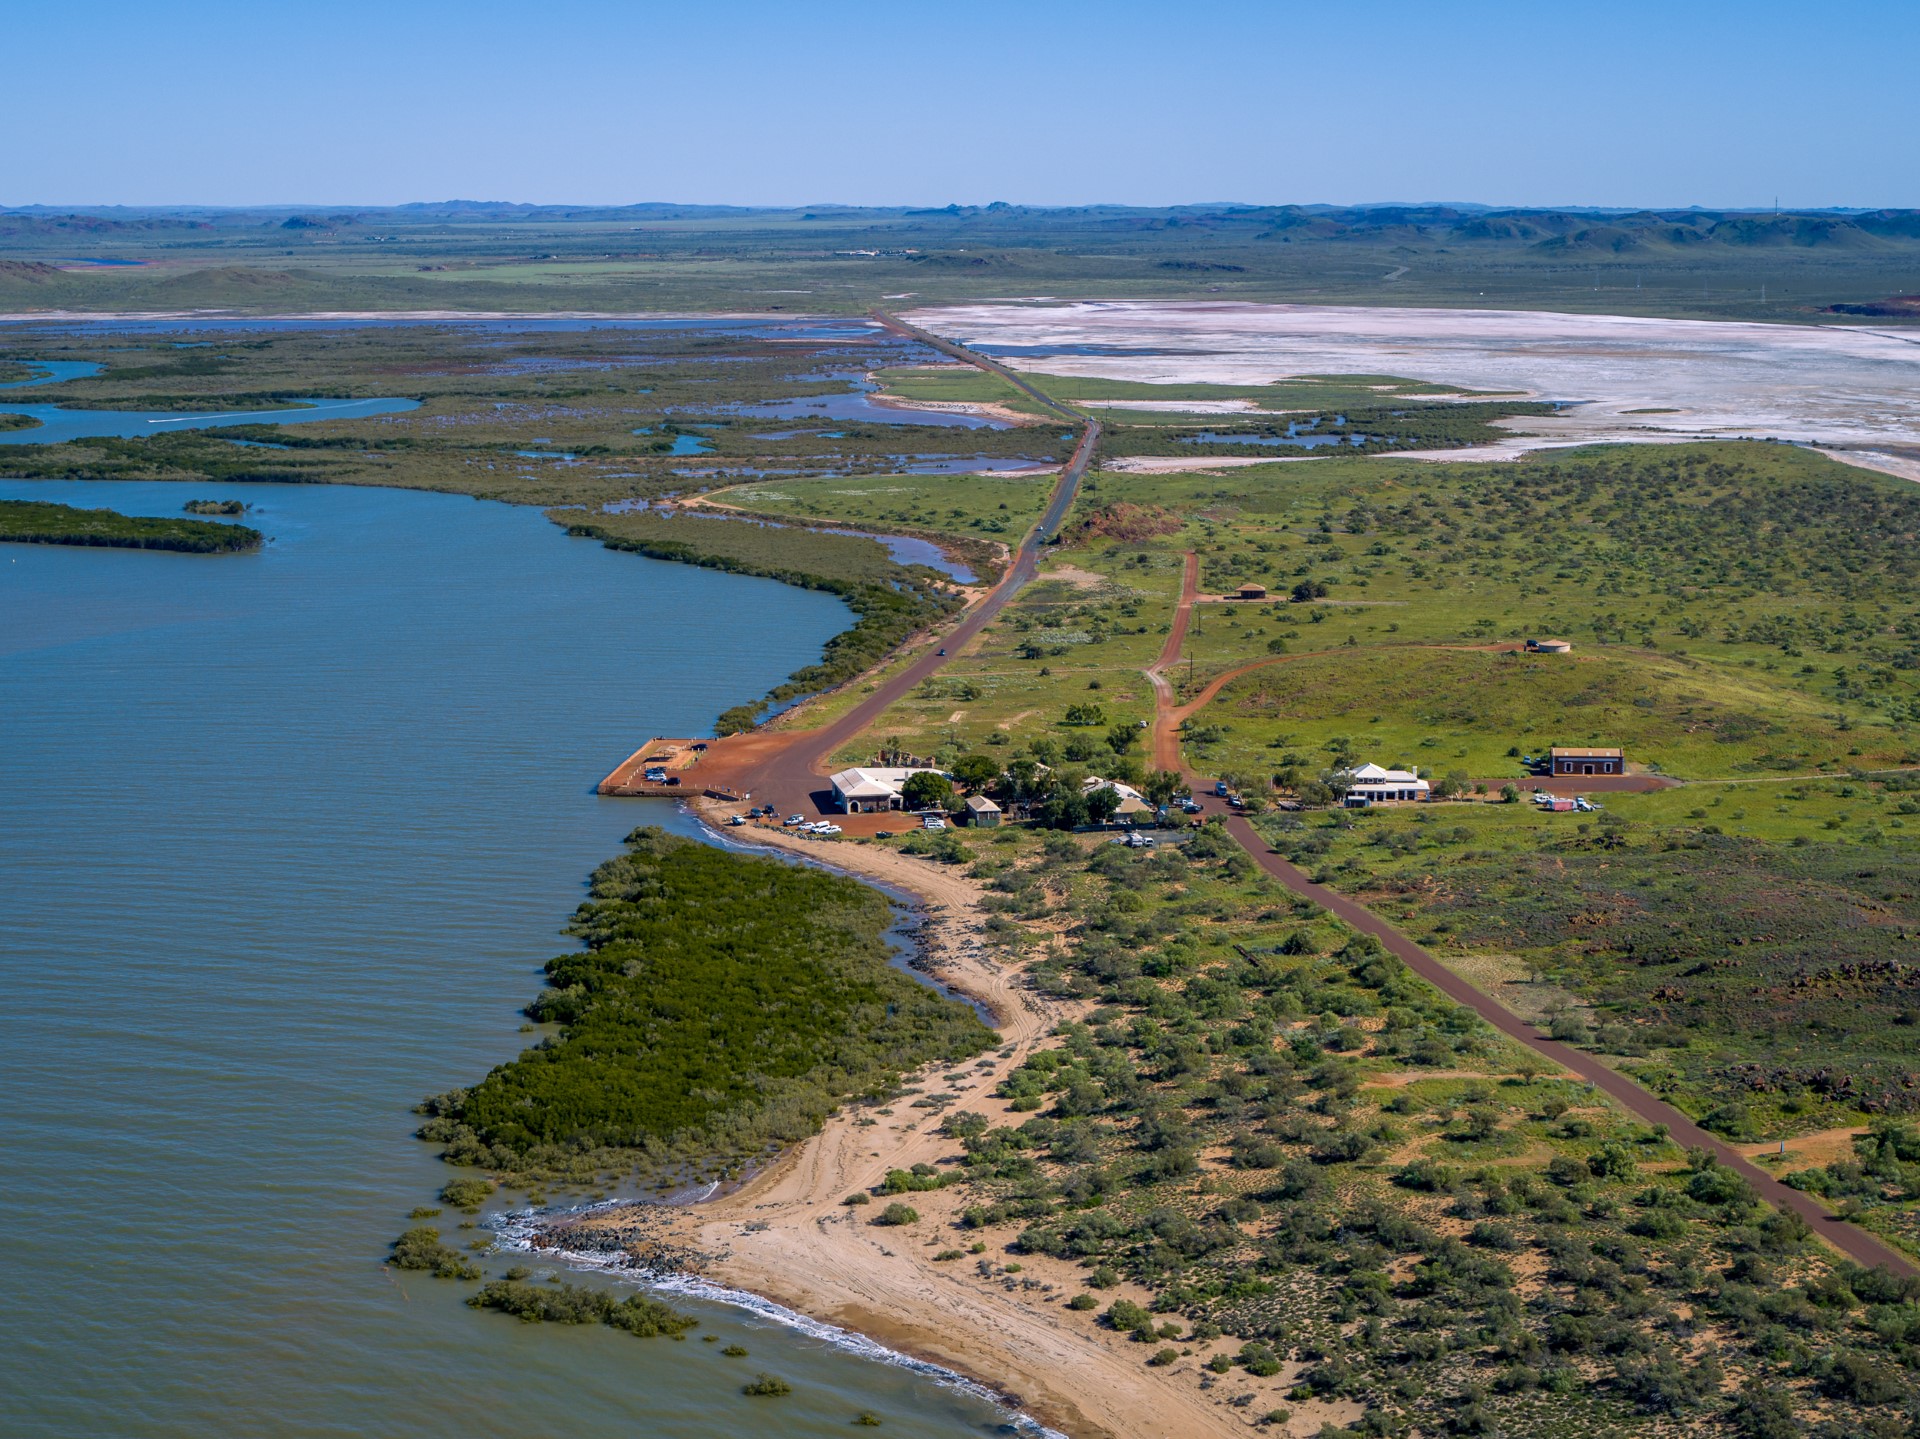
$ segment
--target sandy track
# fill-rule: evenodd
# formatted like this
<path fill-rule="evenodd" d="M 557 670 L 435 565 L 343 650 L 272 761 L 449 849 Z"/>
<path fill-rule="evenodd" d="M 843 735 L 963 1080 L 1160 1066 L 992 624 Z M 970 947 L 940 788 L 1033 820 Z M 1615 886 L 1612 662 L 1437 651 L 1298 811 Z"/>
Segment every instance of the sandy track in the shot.
<path fill-rule="evenodd" d="M 918 1225 L 901 1229 L 874 1226 L 875 1206 L 847 1207 L 846 1195 L 881 1184 L 889 1170 L 954 1157 L 958 1147 L 938 1134 L 939 1118 L 902 1101 L 886 1116 L 851 1106 L 741 1189 L 683 1214 L 672 1227 L 672 1239 L 714 1257 L 702 1270 L 707 1277 L 865 1334 L 895 1349 L 947 1366 L 1001 1392 L 1025 1412 L 1070 1435 L 1151 1439 L 1246 1433 L 1247 1419 L 1197 1388 L 1195 1364 L 1150 1371 L 1142 1348 L 1096 1327 L 1090 1315 L 1064 1310 L 1062 1300 L 1082 1287 L 1084 1275 L 1068 1265 L 1022 1256 L 1024 1276 L 1045 1275 L 1051 1291 L 978 1272 L 976 1257 L 934 1262 L 935 1251 L 964 1248 L 975 1235 L 952 1227 L 964 1200 L 953 1190 L 903 1196 L 924 1216 Z M 1000 1080 L 1041 1044 L 1071 1009 L 1032 993 L 980 943 L 982 889 L 953 868 L 878 848 L 846 844 L 826 848 L 776 831 L 728 829 L 726 836 L 792 852 L 917 896 L 929 917 L 930 956 L 938 979 L 990 1007 L 1004 1044 L 964 1085 L 944 1085 L 936 1065 L 909 1083 L 961 1093 L 959 1105 L 1000 1124 L 1025 1120 L 992 1095 Z M 1003 1233 L 992 1246 L 994 1261 L 1005 1260 Z"/>

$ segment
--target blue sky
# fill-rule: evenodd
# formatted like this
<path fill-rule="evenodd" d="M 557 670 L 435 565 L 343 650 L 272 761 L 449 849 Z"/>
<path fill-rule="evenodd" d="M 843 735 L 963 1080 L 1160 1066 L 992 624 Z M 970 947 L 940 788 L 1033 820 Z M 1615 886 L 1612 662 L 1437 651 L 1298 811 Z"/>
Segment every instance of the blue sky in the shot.
<path fill-rule="evenodd" d="M 58 6 L 14 0 L 4 10 L 11 137 L 0 165 L 0 204 L 372 204 L 459 197 L 547 202 L 894 203 L 1472 200 L 1496 204 L 1920 206 L 1920 0 L 1680 0 L 1574 4 L 1481 0 L 1166 3 L 972 0 L 970 4 L 615 0 L 389 0 L 290 5 L 274 0 L 105 0 Z"/>

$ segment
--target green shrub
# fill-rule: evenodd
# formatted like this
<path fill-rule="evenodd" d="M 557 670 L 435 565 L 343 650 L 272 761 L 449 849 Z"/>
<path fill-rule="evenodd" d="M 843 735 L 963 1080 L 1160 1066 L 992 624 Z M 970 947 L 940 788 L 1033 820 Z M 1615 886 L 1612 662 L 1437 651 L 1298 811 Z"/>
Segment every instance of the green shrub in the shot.
<path fill-rule="evenodd" d="M 759 1397 L 776 1397 L 790 1394 L 792 1389 L 789 1383 L 775 1376 L 761 1374 L 753 1381 L 742 1387 L 742 1394 Z"/>
<path fill-rule="evenodd" d="M 1098 1301 L 1090 1294 L 1081 1292 L 1068 1301 L 1066 1308 L 1076 1311 L 1088 1311 L 1097 1307 Z"/>
<path fill-rule="evenodd" d="M 548 962 L 549 992 L 570 996 L 563 1031 L 495 1069 L 478 1084 L 427 1102 L 422 1137 L 445 1142 L 450 1158 L 483 1155 L 489 1164 L 565 1164 L 600 1147 L 617 1151 L 608 1164 L 690 1149 L 750 1159 L 814 1131 L 836 1104 L 851 1096 L 879 1092 L 931 1058 L 954 1064 L 992 1046 L 998 1038 L 971 1010 L 894 969 L 885 935 L 893 915 L 885 895 L 841 875 L 718 849 L 646 826 L 628 835 L 626 853 L 600 866 L 569 929 L 586 947 Z"/>
<path fill-rule="evenodd" d="M 393 1243 L 390 1262 L 399 1269 L 430 1272 L 436 1277 L 466 1280 L 478 1279 L 482 1272 L 458 1251 L 442 1243 L 439 1230 L 428 1226 L 418 1226 L 407 1231 Z"/>
<path fill-rule="evenodd" d="M 876 1224 L 887 1226 L 903 1226 L 917 1223 L 921 1217 L 916 1209 L 903 1203 L 896 1202 L 888 1205 L 875 1220 Z"/>
<path fill-rule="evenodd" d="M 467 1210 L 475 1208 L 494 1193 L 494 1184 L 484 1179 L 456 1179 L 443 1186 L 439 1197 L 448 1205 Z"/>
<path fill-rule="evenodd" d="M 600 1323 L 643 1338 L 664 1336 L 679 1338 L 699 1322 L 648 1296 L 636 1295 L 618 1300 L 609 1292 L 568 1284 L 534 1284 L 512 1277 L 491 1282 L 466 1300 L 471 1307 L 497 1310 L 529 1323 L 546 1322 L 569 1324 Z"/>

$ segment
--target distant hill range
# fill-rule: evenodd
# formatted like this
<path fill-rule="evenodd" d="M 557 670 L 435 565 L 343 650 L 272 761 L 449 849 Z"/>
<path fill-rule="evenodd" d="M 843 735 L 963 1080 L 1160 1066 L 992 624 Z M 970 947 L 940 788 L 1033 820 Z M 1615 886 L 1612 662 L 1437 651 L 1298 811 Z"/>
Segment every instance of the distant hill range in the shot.
<path fill-rule="evenodd" d="M 1079 235 L 1196 231 L 1244 241 L 1486 246 L 1613 254 L 1696 250 L 1702 248 L 1871 248 L 1920 240 L 1920 209 L 1773 211 L 1687 209 L 1495 208 L 1463 203 L 1336 206 L 1214 204 L 1156 208 L 1114 206 L 1040 207 L 1006 204 L 928 208 L 821 206 L 769 208 L 651 203 L 622 206 L 555 206 L 451 199 L 375 208 L 300 207 L 146 209 L 115 207 L 79 211 L 33 206 L 0 210 L 0 240 L 264 229 L 344 234 L 368 228 L 508 223 L 634 223 L 751 218 L 844 226 L 885 225 L 895 236 L 916 231 L 946 237 L 969 232 L 1010 240 L 1037 230 Z"/>

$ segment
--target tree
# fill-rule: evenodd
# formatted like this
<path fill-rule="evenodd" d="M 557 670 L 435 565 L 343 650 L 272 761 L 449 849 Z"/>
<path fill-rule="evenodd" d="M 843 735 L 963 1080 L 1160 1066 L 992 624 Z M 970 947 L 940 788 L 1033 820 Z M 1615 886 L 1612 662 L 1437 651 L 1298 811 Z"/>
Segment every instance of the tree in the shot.
<path fill-rule="evenodd" d="M 997 761 L 982 754 L 975 753 L 962 756 L 953 767 L 954 779 L 976 792 L 996 783 L 1001 775 L 1001 767 Z"/>
<path fill-rule="evenodd" d="M 1131 750 L 1138 741 L 1141 731 L 1137 726 L 1129 724 L 1119 724 L 1110 729 L 1106 737 L 1107 746 L 1117 755 L 1122 755 Z"/>
<path fill-rule="evenodd" d="M 1090 821 L 1097 824 L 1105 824 L 1118 809 L 1122 799 L 1119 794 L 1111 785 L 1103 785 L 1092 790 L 1085 797 L 1086 810 Z"/>
<path fill-rule="evenodd" d="M 1105 723 L 1107 717 L 1103 707 L 1098 702 L 1089 702 L 1081 704 L 1070 705 L 1065 712 L 1064 724 L 1071 726 L 1098 726 Z"/>
<path fill-rule="evenodd" d="M 1143 783 L 1143 792 L 1155 805 L 1166 805 L 1185 785 L 1177 771 L 1158 769 L 1148 773 Z"/>
<path fill-rule="evenodd" d="M 902 788 L 902 805 L 909 810 L 920 810 L 945 807 L 953 792 L 951 782 L 944 776 L 932 771 L 918 771 L 908 776 Z"/>

